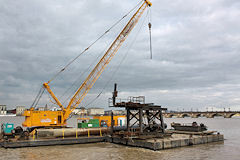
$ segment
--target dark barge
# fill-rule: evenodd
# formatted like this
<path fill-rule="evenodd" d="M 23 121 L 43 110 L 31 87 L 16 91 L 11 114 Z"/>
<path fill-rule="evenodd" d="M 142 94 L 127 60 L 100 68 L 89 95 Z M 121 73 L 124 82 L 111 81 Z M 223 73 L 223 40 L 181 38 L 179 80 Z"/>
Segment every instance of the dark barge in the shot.
<path fill-rule="evenodd" d="M 175 122 L 171 123 L 171 128 L 172 126 L 175 130 L 180 131 L 196 132 L 202 132 L 207 130 L 207 126 L 202 123 L 199 125 L 198 126 L 197 122 L 194 122 L 190 124 L 186 124 L 182 123 L 183 124 L 179 123 L 173 123 Z"/>

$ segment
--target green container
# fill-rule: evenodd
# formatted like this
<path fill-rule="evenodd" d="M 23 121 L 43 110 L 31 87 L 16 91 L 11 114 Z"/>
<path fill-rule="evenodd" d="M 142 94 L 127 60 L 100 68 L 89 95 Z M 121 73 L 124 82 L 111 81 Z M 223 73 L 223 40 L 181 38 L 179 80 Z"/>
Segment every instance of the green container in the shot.
<path fill-rule="evenodd" d="M 81 123 L 80 126 L 80 128 L 88 128 L 88 123 Z"/>
<path fill-rule="evenodd" d="M 81 124 L 83 123 L 78 123 L 78 128 L 81 128 Z"/>
<path fill-rule="evenodd" d="M 89 119 L 89 123 L 92 123 L 95 124 L 93 123 L 97 124 L 98 123 L 99 125 L 99 119 Z"/>
<path fill-rule="evenodd" d="M 90 119 L 89 122 L 89 124 L 92 124 L 92 126 L 90 125 L 92 127 L 100 127 L 99 123 L 99 119 Z"/>
<path fill-rule="evenodd" d="M 99 120 L 97 119 L 90 119 L 88 123 L 78 123 L 78 128 L 95 128 L 100 127 L 99 124 Z"/>

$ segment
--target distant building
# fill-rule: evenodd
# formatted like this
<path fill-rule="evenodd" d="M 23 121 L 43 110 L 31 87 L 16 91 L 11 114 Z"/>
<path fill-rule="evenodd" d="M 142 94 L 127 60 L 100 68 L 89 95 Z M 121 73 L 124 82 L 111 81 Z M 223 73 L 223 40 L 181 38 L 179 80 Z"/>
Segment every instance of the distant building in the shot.
<path fill-rule="evenodd" d="M 16 109 L 16 114 L 17 116 L 21 116 L 26 109 L 25 106 L 17 106 Z"/>
<path fill-rule="evenodd" d="M 61 111 L 62 109 L 58 107 L 54 107 L 50 110 L 53 111 Z"/>
<path fill-rule="evenodd" d="M 7 113 L 7 111 L 0 111 L 0 115 L 6 115 Z"/>
<path fill-rule="evenodd" d="M 16 109 L 11 109 L 13 110 L 7 110 L 7 114 L 16 114 Z"/>
<path fill-rule="evenodd" d="M 111 113 L 112 111 L 114 115 L 126 115 L 126 110 L 107 110 L 109 111 L 104 111 L 104 114 L 107 115 L 111 115 Z"/>
<path fill-rule="evenodd" d="M 0 111 L 6 111 L 6 105 L 0 105 Z"/>
<path fill-rule="evenodd" d="M 87 114 L 91 116 L 98 115 L 104 115 L 104 108 L 88 108 L 87 113 L 89 113 Z"/>
<path fill-rule="evenodd" d="M 163 110 L 162 113 L 168 113 L 168 111 L 167 110 Z"/>
<path fill-rule="evenodd" d="M 74 114 L 77 115 L 87 115 L 88 113 L 87 109 L 83 107 L 79 107 L 81 108 L 75 108 L 73 111 Z"/>
<path fill-rule="evenodd" d="M 47 111 L 48 110 L 47 106 L 43 107 L 38 107 L 37 110 L 40 111 Z"/>
<path fill-rule="evenodd" d="M 0 105 L 0 115 L 6 115 L 7 113 L 6 109 L 6 105 Z"/>

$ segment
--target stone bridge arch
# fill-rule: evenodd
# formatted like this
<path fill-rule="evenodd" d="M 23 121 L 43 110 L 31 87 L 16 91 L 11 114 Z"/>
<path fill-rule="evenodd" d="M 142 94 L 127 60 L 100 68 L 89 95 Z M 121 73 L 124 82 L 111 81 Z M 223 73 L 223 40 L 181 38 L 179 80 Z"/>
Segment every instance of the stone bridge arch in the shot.
<path fill-rule="evenodd" d="M 191 117 L 191 115 L 187 113 L 181 113 L 176 116 L 179 118 Z"/>
<path fill-rule="evenodd" d="M 210 113 L 205 116 L 208 118 L 213 118 L 217 116 L 220 116 L 225 117 L 224 114 L 220 113 Z"/>
<path fill-rule="evenodd" d="M 225 113 L 224 116 L 224 118 L 233 118 L 231 117 L 237 114 L 238 113 Z"/>
<path fill-rule="evenodd" d="M 201 116 L 203 116 L 199 113 L 192 113 L 191 116 L 191 118 L 197 118 Z"/>
<path fill-rule="evenodd" d="M 233 112 L 225 112 L 217 111 L 215 112 L 177 112 L 163 113 L 164 117 L 166 118 L 170 118 L 174 117 L 181 118 L 187 117 L 196 118 L 200 117 L 213 118 L 217 116 L 220 116 L 226 118 L 230 118 L 234 116 L 235 115 L 240 115 L 240 112 L 235 111 Z"/>
<path fill-rule="evenodd" d="M 171 118 L 176 115 L 172 113 L 165 113 L 163 114 L 165 118 Z"/>

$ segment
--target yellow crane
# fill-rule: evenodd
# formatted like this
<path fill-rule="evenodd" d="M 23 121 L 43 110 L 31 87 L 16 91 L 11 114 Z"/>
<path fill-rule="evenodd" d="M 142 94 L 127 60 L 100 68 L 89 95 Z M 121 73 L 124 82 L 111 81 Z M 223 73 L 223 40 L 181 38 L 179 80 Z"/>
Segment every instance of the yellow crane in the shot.
<path fill-rule="evenodd" d="M 54 100 L 56 103 L 61 109 L 60 111 L 39 111 L 35 110 L 32 106 L 29 110 L 24 111 L 23 116 L 25 116 L 25 120 L 22 125 L 25 127 L 61 127 L 66 126 L 66 122 L 70 115 L 73 111 L 81 102 L 103 71 L 107 65 L 111 60 L 118 50 L 127 37 L 134 27 L 145 10 L 146 8 L 151 6 L 153 4 L 148 0 L 144 0 L 143 2 L 136 12 L 131 18 L 123 29 L 117 37 L 103 56 L 92 71 L 91 72 L 75 93 L 66 107 L 64 107 L 54 94 L 51 89 L 49 85 L 50 81 L 47 81 L 49 82 L 43 84 L 43 86 L 48 92 Z"/>

